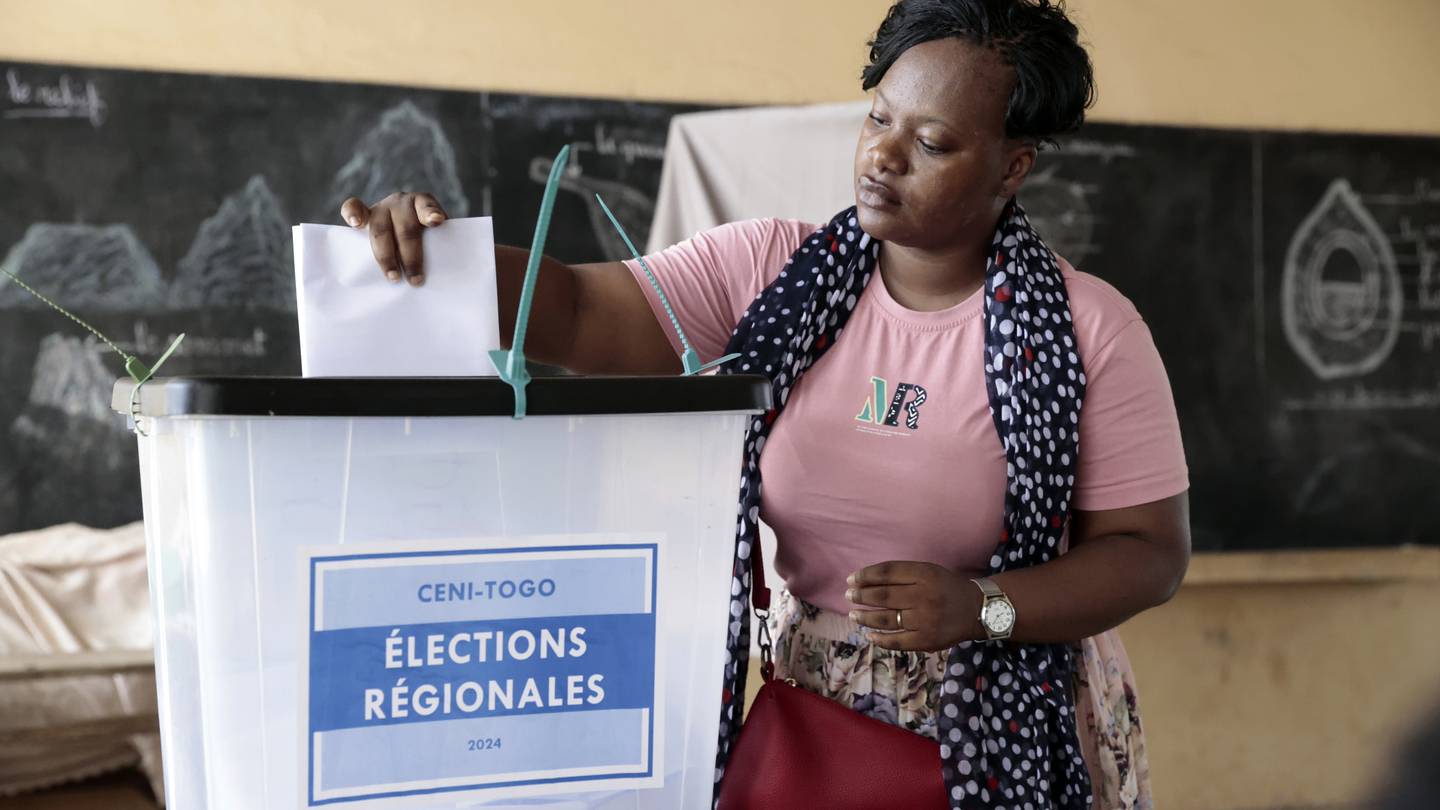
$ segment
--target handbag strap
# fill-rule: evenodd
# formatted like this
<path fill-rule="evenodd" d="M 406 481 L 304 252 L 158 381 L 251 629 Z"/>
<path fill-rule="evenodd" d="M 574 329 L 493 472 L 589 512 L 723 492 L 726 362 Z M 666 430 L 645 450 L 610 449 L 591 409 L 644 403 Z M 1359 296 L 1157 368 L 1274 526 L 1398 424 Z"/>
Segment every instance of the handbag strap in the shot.
<path fill-rule="evenodd" d="M 761 677 L 767 683 L 773 679 L 774 670 L 773 659 L 773 642 L 770 634 L 768 618 L 771 605 L 771 592 L 765 583 L 764 566 L 759 527 L 757 526 L 751 546 L 751 555 L 750 559 L 752 580 L 751 596 L 752 608 L 758 623 L 757 633 L 761 656 Z"/>

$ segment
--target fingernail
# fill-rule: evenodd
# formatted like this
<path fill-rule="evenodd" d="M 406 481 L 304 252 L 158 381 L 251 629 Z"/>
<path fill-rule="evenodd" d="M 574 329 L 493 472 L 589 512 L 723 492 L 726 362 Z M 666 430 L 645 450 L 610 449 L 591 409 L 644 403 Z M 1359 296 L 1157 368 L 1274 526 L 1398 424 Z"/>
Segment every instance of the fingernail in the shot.
<path fill-rule="evenodd" d="M 350 226 L 355 227 L 359 227 L 359 221 L 358 217 L 352 215 L 346 218 L 346 219 Z"/>
<path fill-rule="evenodd" d="M 423 285 L 425 278 L 424 274 L 417 274 L 409 277 L 409 282 L 411 286 L 418 287 Z"/>
<path fill-rule="evenodd" d="M 850 611 L 848 615 L 850 621 L 858 623 L 859 619 L 858 613 L 854 611 Z"/>
<path fill-rule="evenodd" d="M 436 213 L 431 213 L 427 218 L 427 224 L 432 225 L 437 225 L 444 221 L 443 215 Z"/>
<path fill-rule="evenodd" d="M 387 272 L 386 275 L 387 279 L 392 282 L 399 282 L 401 278 L 401 274 L 397 271 L 393 270 Z"/>
<path fill-rule="evenodd" d="M 856 577 L 853 573 L 847 577 L 847 584 L 852 585 L 856 585 Z"/>
<path fill-rule="evenodd" d="M 854 590 L 847 590 L 845 593 L 846 600 L 852 602 L 856 601 L 856 594 Z"/>

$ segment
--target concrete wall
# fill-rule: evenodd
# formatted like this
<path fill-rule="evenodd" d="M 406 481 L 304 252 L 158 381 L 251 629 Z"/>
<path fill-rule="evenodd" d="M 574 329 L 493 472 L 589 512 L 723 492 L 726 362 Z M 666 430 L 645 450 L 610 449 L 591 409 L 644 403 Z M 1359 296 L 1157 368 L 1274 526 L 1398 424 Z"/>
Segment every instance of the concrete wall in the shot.
<path fill-rule="evenodd" d="M 888 5 L 884 0 L 635 0 L 532 2 L 454 0 L 408 3 L 260 0 L 246 2 L 0 0 L 0 59 L 545 93 L 725 103 L 797 103 L 857 98 L 864 43 Z M 1440 558 L 1436 554 L 1390 553 L 1201 556 L 1174 602 L 1132 621 L 1123 630 L 1140 678 L 1159 807 L 1206 810 L 1341 805 L 1362 800 L 1395 735 L 1440 693 L 1440 633 L 1430 623 L 1440 615 Z M 1093 50 L 1101 91 L 1096 120 L 1236 127 L 1440 134 L 1440 3 L 1433 0 L 1085 0 L 1071 4 Z"/>

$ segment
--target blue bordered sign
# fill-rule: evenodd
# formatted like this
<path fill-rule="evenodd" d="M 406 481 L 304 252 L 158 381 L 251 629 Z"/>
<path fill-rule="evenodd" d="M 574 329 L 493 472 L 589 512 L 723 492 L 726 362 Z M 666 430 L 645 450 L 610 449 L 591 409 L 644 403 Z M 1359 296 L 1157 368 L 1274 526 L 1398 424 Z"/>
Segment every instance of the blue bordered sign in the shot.
<path fill-rule="evenodd" d="M 302 718 L 307 756 L 306 806 L 356 802 L 383 807 L 388 799 L 455 791 L 502 791 L 506 796 L 659 786 L 661 662 L 656 643 L 657 542 L 653 539 L 580 537 L 490 541 L 438 546 L 330 547 L 305 554 L 309 614 L 302 656 Z"/>

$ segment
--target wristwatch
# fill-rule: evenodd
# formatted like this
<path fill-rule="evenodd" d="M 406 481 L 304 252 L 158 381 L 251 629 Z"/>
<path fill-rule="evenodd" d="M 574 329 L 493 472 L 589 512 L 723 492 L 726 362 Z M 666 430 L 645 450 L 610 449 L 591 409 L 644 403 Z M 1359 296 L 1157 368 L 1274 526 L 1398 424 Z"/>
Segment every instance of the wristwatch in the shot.
<path fill-rule="evenodd" d="M 970 580 L 982 591 L 983 597 L 979 618 L 982 626 L 985 630 L 988 642 L 1010 638 L 1016 619 L 1016 610 L 1008 597 L 994 582 L 987 578 L 979 578 Z"/>

